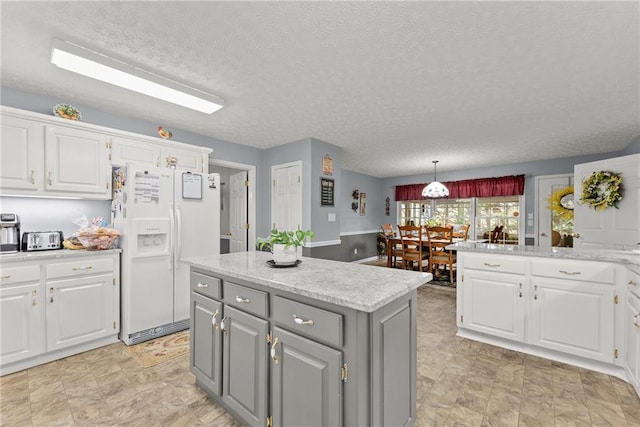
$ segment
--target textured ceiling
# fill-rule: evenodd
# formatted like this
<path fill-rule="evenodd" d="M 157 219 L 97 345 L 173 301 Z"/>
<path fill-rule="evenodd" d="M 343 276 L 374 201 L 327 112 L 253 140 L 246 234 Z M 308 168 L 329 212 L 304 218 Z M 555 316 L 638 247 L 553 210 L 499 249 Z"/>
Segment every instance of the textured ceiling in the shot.
<path fill-rule="evenodd" d="M 1 85 L 8 87 L 53 96 L 72 104 L 89 106 L 112 113 L 129 116 L 245 145 L 264 148 L 312 137 L 344 148 L 343 167 L 380 178 L 432 172 L 432 160 L 439 160 L 438 171 L 454 170 L 621 150 L 640 134 L 639 2 L 157 2 L 1 2 Z M 194 112 L 64 71 L 49 63 L 52 38 L 68 40 L 217 95 L 225 99 L 225 108 L 211 115 Z"/>

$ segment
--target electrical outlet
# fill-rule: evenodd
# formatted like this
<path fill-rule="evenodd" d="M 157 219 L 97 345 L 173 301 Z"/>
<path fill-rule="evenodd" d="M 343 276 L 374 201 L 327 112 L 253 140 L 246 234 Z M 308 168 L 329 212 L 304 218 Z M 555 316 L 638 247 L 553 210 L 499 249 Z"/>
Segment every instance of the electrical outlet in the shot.
<path fill-rule="evenodd" d="M 356 248 L 354 248 L 354 254 L 357 254 L 358 253 L 358 249 Z"/>

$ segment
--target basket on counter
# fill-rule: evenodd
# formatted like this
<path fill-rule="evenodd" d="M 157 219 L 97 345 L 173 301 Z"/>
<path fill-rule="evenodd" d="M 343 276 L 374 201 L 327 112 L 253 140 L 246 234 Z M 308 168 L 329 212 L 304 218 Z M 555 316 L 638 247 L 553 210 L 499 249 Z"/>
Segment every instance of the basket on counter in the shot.
<path fill-rule="evenodd" d="M 77 238 L 86 250 L 105 250 L 117 247 L 116 242 L 121 234 L 118 231 L 112 228 L 100 227 L 100 228 L 88 230 L 81 230 L 76 233 Z"/>

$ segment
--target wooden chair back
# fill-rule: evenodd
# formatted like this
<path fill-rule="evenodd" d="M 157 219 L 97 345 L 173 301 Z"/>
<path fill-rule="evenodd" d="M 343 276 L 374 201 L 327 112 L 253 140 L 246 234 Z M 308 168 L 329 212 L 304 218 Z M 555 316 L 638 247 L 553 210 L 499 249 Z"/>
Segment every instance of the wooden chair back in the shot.
<path fill-rule="evenodd" d="M 468 238 L 468 234 L 470 226 L 470 224 L 464 224 L 460 225 L 453 225 L 453 237 L 455 238 L 462 239 L 466 241 Z"/>
<path fill-rule="evenodd" d="M 448 266 L 450 274 L 450 281 L 454 282 L 454 265 L 456 262 L 456 257 L 453 251 L 445 248 L 449 245 L 453 244 L 453 227 L 429 227 L 427 230 L 427 236 L 429 251 L 429 265 L 432 273 L 434 273 L 436 268 L 440 265 Z"/>
<path fill-rule="evenodd" d="M 502 224 L 501 226 L 497 226 L 491 231 L 490 236 L 490 243 L 499 243 L 500 239 L 500 237 L 505 235 L 502 232 L 504 227 Z"/>
<path fill-rule="evenodd" d="M 410 225 L 402 226 L 399 225 L 398 228 L 402 243 L 402 259 L 405 270 L 410 264 L 413 269 L 413 263 L 416 262 L 420 271 L 427 267 L 428 263 L 428 252 L 423 251 L 423 234 L 421 226 Z"/>
<path fill-rule="evenodd" d="M 392 225 L 390 224 L 382 224 L 382 226 L 381 226 L 384 236 L 388 238 L 390 237 L 394 237 L 395 235 L 395 233 Z"/>

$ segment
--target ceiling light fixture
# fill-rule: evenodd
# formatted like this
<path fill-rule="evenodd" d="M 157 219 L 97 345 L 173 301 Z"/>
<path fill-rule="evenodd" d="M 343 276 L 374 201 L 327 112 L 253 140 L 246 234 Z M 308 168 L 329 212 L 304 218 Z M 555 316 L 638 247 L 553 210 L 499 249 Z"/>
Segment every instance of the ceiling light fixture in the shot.
<path fill-rule="evenodd" d="M 92 78 L 127 89 L 205 113 L 211 114 L 224 106 L 223 100 L 213 95 L 170 80 L 128 64 L 111 58 L 80 46 L 54 38 L 51 56 L 51 62 L 58 67 Z"/>
<path fill-rule="evenodd" d="M 422 197 L 437 198 L 446 197 L 449 195 L 449 191 L 446 186 L 441 183 L 437 181 L 436 174 L 436 166 L 439 161 L 435 160 L 431 162 L 435 163 L 434 164 L 434 181 L 425 186 L 422 192 Z"/>

